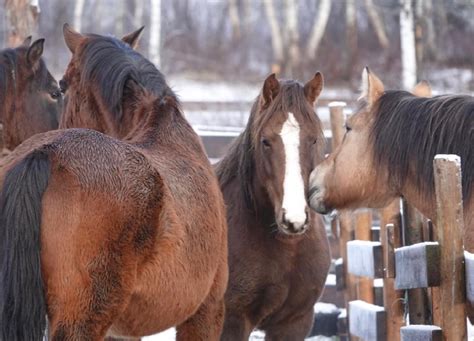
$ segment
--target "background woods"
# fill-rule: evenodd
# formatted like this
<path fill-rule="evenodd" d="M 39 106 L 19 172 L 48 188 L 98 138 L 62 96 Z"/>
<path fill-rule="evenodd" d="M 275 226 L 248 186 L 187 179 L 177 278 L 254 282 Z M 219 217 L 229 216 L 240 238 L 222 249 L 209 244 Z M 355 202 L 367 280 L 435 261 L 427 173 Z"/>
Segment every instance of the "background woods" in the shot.
<path fill-rule="evenodd" d="M 228 80 L 230 73 L 233 80 L 252 81 L 260 80 L 272 70 L 281 72 L 282 76 L 300 78 L 310 70 L 323 70 L 328 83 L 355 86 L 359 85 L 359 75 L 361 67 L 368 65 L 384 74 L 389 86 L 408 85 L 421 78 L 428 78 L 438 87 L 456 90 L 473 90 L 473 76 L 474 54 L 474 0 L 275 0 L 222 0 L 218 1 L 192 0 L 84 0 L 72 1 L 50 0 L 4 0 L 0 10 L 0 46 L 15 46 L 28 34 L 47 38 L 45 53 L 51 69 L 58 75 L 62 74 L 68 59 L 68 52 L 64 45 L 60 28 L 63 22 L 70 22 L 78 31 L 109 33 L 119 36 L 142 25 L 146 25 L 140 49 L 167 74 L 186 74 L 191 77 Z M 418 68 L 402 71 L 402 61 L 413 67 L 416 58 Z M 402 74 L 409 82 L 402 81 Z"/>

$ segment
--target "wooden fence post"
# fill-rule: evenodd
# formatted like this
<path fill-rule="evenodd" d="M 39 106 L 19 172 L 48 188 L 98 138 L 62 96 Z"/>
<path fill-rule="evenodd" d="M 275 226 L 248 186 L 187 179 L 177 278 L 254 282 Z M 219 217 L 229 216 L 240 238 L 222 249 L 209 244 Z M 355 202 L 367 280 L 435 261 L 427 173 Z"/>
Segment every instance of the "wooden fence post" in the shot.
<path fill-rule="evenodd" d="M 384 288 L 383 292 L 384 296 L 384 305 L 386 313 L 386 325 L 387 340 L 400 340 L 400 328 L 405 325 L 403 298 L 404 292 L 401 290 L 395 290 L 394 285 L 395 280 L 394 257 L 394 249 L 401 246 L 401 227 L 400 204 L 400 198 L 396 200 L 380 211 L 381 236 L 384 258 L 384 265 L 385 265 L 383 282 Z"/>
<path fill-rule="evenodd" d="M 360 210 L 354 214 L 355 218 L 355 239 L 358 240 L 371 241 L 372 212 L 368 209 L 363 209 L 365 210 Z M 371 278 L 357 277 L 357 287 L 358 299 L 363 300 L 368 303 L 374 304 L 374 296 L 373 279 Z"/>
<path fill-rule="evenodd" d="M 341 257 L 343 260 L 343 269 L 345 289 L 344 292 L 344 300 L 346 308 L 348 308 L 348 302 L 357 299 L 357 294 L 356 279 L 354 275 L 350 274 L 347 270 L 347 252 L 346 245 L 349 240 L 353 239 L 354 226 L 352 213 L 347 211 L 342 211 L 339 215 L 339 249 Z M 344 134 L 344 129 L 345 119 L 343 110 L 346 106 L 346 102 L 332 102 L 328 104 L 330 112 L 330 119 L 332 136 L 331 141 L 332 152 L 337 148 L 342 141 Z"/>
<path fill-rule="evenodd" d="M 436 207 L 437 211 L 436 228 L 437 239 L 440 245 L 441 253 L 441 266 L 440 305 L 439 305 L 441 321 L 434 321 L 442 328 L 444 339 L 451 341 L 466 340 L 467 334 L 465 303 L 465 281 L 463 247 L 463 226 L 464 228 L 461 177 L 461 159 L 456 155 L 436 155 L 434 161 L 434 173 L 436 193 Z"/>
<path fill-rule="evenodd" d="M 410 324 L 432 324 L 428 296 L 428 289 L 426 288 L 407 289 L 408 297 L 408 302 L 409 320 Z M 403 219 L 404 245 L 407 246 L 423 242 L 423 219 L 421 213 L 416 208 L 412 206 L 404 199 L 402 200 L 403 206 Z"/>

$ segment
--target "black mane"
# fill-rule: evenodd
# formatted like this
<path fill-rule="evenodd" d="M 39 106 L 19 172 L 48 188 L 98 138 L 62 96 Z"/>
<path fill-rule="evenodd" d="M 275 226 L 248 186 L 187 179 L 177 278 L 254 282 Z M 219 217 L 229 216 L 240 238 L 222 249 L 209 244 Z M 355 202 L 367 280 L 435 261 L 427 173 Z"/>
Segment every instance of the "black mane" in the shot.
<path fill-rule="evenodd" d="M 171 96 L 177 101 L 176 94 L 169 88 L 163 75 L 154 65 L 140 54 L 132 49 L 129 45 L 119 40 L 112 37 L 107 37 L 91 34 L 87 36 L 92 40 L 85 47 L 80 56 L 81 64 L 84 65 L 81 77 L 82 85 L 89 84 L 96 84 L 101 97 L 104 101 L 107 108 L 117 121 L 121 120 L 122 112 L 122 105 L 123 93 L 126 87 L 127 81 L 132 81 L 152 93 L 160 97 Z"/>
<path fill-rule="evenodd" d="M 437 154 L 456 154 L 461 156 L 463 196 L 465 203 L 470 199 L 474 177 L 474 98 L 470 96 L 454 95 L 447 95 L 430 98 L 420 98 L 404 91 L 387 91 L 379 100 L 374 110 L 375 120 L 371 129 L 370 138 L 374 148 L 374 159 L 376 167 L 389 167 L 390 181 L 397 186 L 403 186 L 411 170 L 415 175 L 415 181 L 421 192 L 430 196 L 434 194 L 433 158 Z"/>
<path fill-rule="evenodd" d="M 281 89 L 270 105 L 265 111 L 259 112 L 260 108 L 259 104 L 260 96 L 254 102 L 246 128 L 230 146 L 228 151 L 224 157 L 216 166 L 216 172 L 221 188 L 235 180 L 239 181 L 241 189 L 247 208 L 255 211 L 257 202 L 253 188 L 256 163 L 254 155 L 254 148 L 260 142 L 256 140 L 261 130 L 272 116 L 276 112 L 297 112 L 301 113 L 308 124 L 314 125 L 315 129 L 319 131 L 320 138 L 317 143 L 325 143 L 321 122 L 308 102 L 304 94 L 303 86 L 298 82 L 290 80 L 280 82 Z M 323 151 L 323 147 L 317 150 Z"/>

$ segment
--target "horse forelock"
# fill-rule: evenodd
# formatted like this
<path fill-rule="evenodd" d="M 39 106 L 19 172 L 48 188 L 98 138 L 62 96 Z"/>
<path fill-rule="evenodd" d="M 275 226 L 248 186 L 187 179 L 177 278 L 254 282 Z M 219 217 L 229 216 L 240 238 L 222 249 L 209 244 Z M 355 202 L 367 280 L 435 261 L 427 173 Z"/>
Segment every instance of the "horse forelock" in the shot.
<path fill-rule="evenodd" d="M 257 165 L 254 154 L 256 146 L 261 142 L 258 139 L 263 128 L 268 125 L 272 117 L 278 113 L 287 114 L 291 112 L 301 120 L 300 125 L 310 126 L 312 130 L 318 133 L 319 150 L 323 153 L 324 137 L 321 122 L 310 105 L 305 96 L 303 87 L 300 83 L 293 80 L 281 81 L 281 87 L 279 93 L 272 101 L 266 110 L 261 111 L 260 102 L 260 96 L 257 97 L 253 104 L 246 128 L 242 133 L 231 145 L 227 154 L 219 163 L 216 168 L 216 171 L 222 188 L 238 177 L 241 191 L 248 208 L 256 211 L 258 199 L 254 190 L 254 178 Z"/>
<path fill-rule="evenodd" d="M 456 154 L 461 156 L 463 196 L 466 203 L 470 198 L 474 181 L 474 98 L 470 96 L 456 95 L 446 95 L 429 98 L 416 97 L 410 93 L 403 91 L 386 91 L 373 108 L 373 114 L 374 120 L 371 126 L 369 136 L 370 141 L 373 146 L 373 165 L 381 171 L 389 169 L 390 182 L 399 188 L 406 184 L 409 174 L 414 174 L 415 183 L 420 192 L 427 197 L 434 195 L 434 184 L 433 159 L 436 154 Z"/>

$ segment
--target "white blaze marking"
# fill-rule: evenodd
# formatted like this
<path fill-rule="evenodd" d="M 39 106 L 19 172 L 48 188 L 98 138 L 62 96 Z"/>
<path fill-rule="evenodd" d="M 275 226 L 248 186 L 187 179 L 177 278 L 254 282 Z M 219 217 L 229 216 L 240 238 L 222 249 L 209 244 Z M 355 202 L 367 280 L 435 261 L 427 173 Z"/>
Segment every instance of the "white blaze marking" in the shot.
<path fill-rule="evenodd" d="M 283 125 L 280 134 L 283 143 L 285 154 L 285 172 L 283 186 L 283 198 L 282 207 L 285 211 L 285 216 L 288 221 L 293 223 L 298 229 L 304 225 L 306 218 L 306 203 L 304 191 L 304 184 L 301 171 L 299 147 L 300 143 L 300 127 L 292 112 L 290 112 L 287 119 Z"/>

